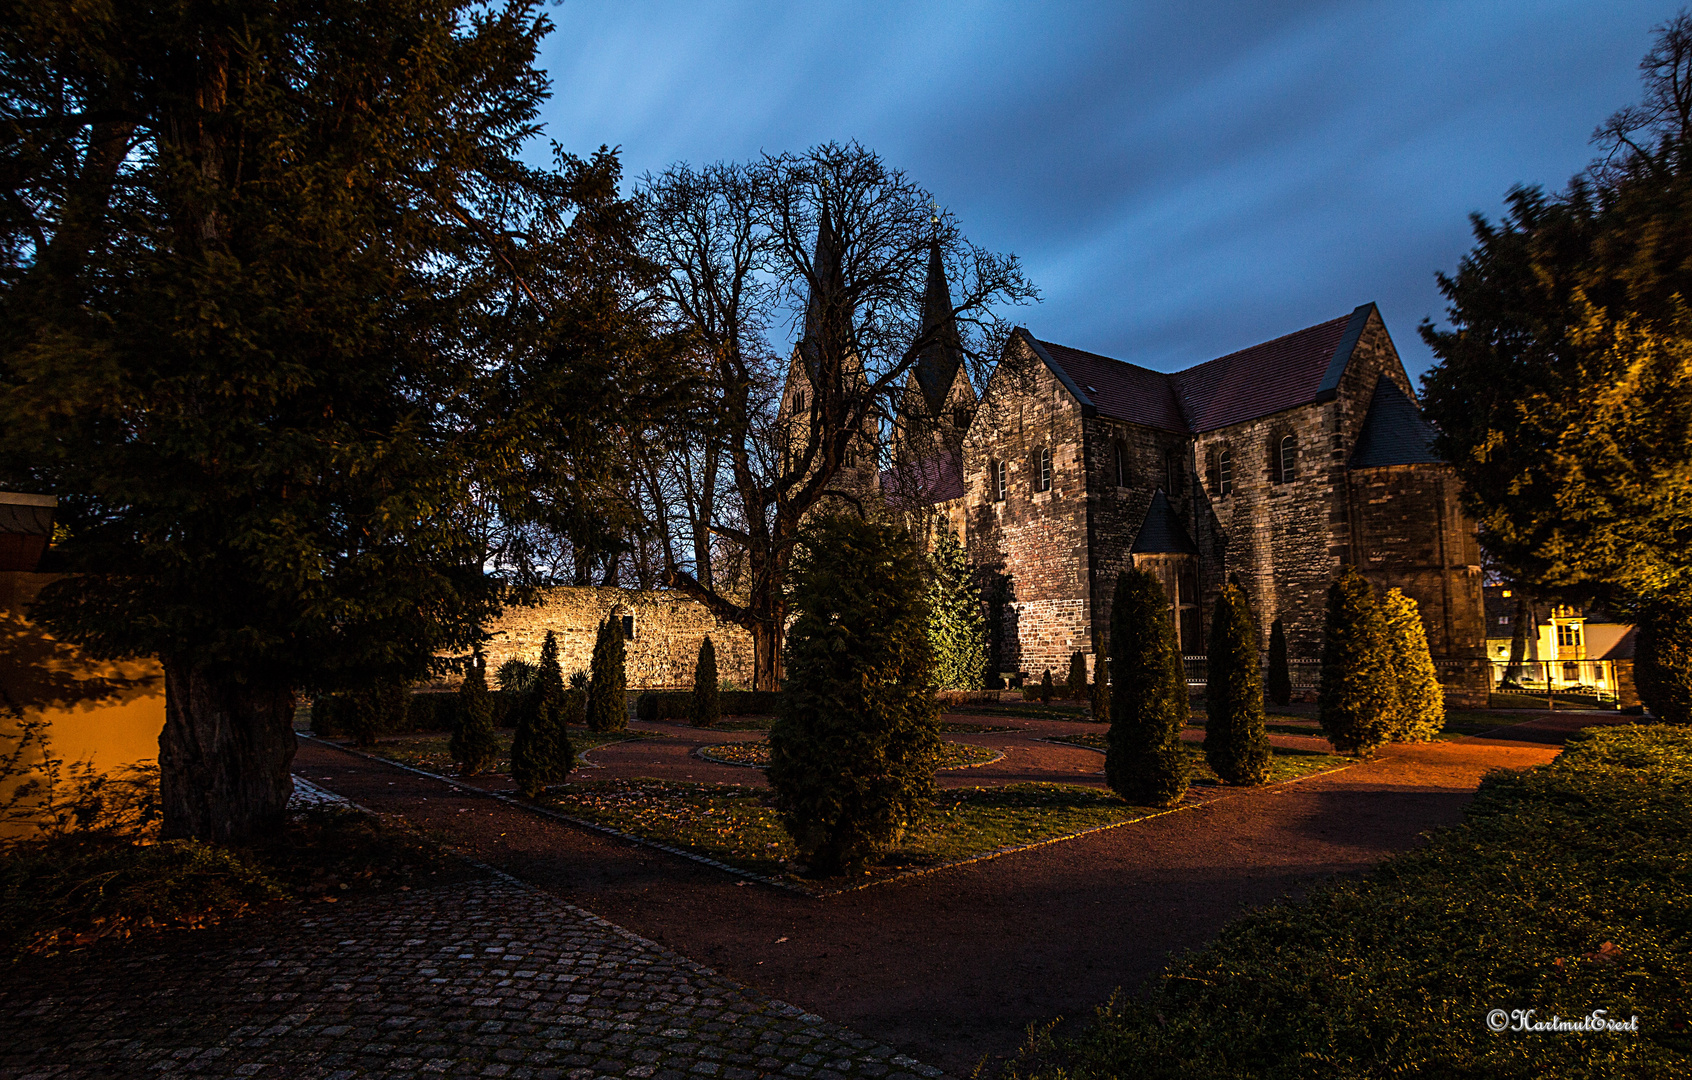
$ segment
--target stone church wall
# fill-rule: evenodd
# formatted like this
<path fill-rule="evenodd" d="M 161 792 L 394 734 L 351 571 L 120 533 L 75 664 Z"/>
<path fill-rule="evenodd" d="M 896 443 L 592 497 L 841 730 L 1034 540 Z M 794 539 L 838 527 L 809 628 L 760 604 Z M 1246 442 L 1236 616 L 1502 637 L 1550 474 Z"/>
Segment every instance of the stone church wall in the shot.
<path fill-rule="evenodd" d="M 753 661 L 751 636 L 736 625 L 721 623 L 701 603 L 672 592 L 631 590 L 612 587 L 561 587 L 547 590 L 538 606 L 509 608 L 486 628 L 492 636 L 484 647 L 491 673 L 509 658 L 537 661 L 547 630 L 556 632 L 564 676 L 588 670 L 599 624 L 607 615 L 634 615 L 634 638 L 625 642 L 627 685 L 631 689 L 691 688 L 698 650 L 705 636 L 712 637 L 721 682 L 745 689 L 752 685 Z"/>

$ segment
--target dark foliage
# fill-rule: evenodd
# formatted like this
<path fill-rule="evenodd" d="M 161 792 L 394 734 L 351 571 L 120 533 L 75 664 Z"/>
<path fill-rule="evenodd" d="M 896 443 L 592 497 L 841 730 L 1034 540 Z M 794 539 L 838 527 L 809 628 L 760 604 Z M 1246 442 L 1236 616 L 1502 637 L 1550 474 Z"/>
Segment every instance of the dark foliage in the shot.
<path fill-rule="evenodd" d="M 1331 586 L 1327 595 L 1318 715 L 1324 733 L 1338 752 L 1367 757 L 1391 738 L 1397 716 L 1396 679 L 1388 664 L 1390 653 L 1387 623 L 1372 587 L 1355 566 L 1346 565 Z"/>
<path fill-rule="evenodd" d="M 624 638 L 620 623 L 615 617 L 608 617 L 599 626 L 590 666 L 591 676 L 588 687 L 586 720 L 589 729 L 598 732 L 620 731 L 627 727 L 627 705 Z"/>
<path fill-rule="evenodd" d="M 1051 670 L 1046 668 L 1040 682 L 1037 697 L 1043 703 L 1049 703 L 1056 694 L 1056 690 Z"/>
<path fill-rule="evenodd" d="M 1100 723 L 1108 721 L 1110 714 L 1109 698 L 1110 692 L 1108 676 L 1108 653 L 1104 645 L 1104 635 L 1094 634 L 1094 679 L 1090 687 L 1090 707 L 1093 720 Z"/>
<path fill-rule="evenodd" d="M 403 686 L 386 682 L 367 689 L 329 694 L 317 698 L 313 704 L 313 720 L 321 716 L 324 727 L 318 733 L 339 733 L 351 737 L 359 747 L 371 747 L 381 736 L 409 729 L 411 693 Z"/>
<path fill-rule="evenodd" d="M 1190 703 L 1167 596 L 1159 579 L 1148 571 L 1134 570 L 1120 574 L 1113 601 L 1110 632 L 1110 726 L 1107 737 L 1106 776 L 1108 785 L 1131 804 L 1166 807 L 1180 800 L 1188 788 L 1190 767 L 1179 736 L 1190 720 Z"/>
<path fill-rule="evenodd" d="M 1083 654 L 1078 650 L 1073 652 L 1070 659 L 1066 681 L 1066 697 L 1073 700 L 1085 700 L 1088 695 L 1088 684 L 1086 662 Z"/>
<path fill-rule="evenodd" d="M 1208 716 L 1203 747 L 1207 762 L 1223 783 L 1246 786 L 1262 784 L 1267 775 L 1270 750 L 1265 725 L 1263 697 L 1254 624 L 1246 595 L 1237 585 L 1225 585 L 1216 603 L 1208 647 L 1206 703 Z"/>
<path fill-rule="evenodd" d="M 787 636 L 787 683 L 777 720 L 769 735 L 771 759 L 767 775 L 786 828 L 814 873 L 827 874 L 850 868 L 895 844 L 933 796 L 935 756 L 940 742 L 921 550 L 906 531 L 842 515 L 822 519 L 811 526 L 796 565 L 791 597 L 796 616 Z"/>
<path fill-rule="evenodd" d="M 463 775 L 475 775 L 491 769 L 498 758 L 499 745 L 494 723 L 493 702 L 486 683 L 485 664 L 478 654 L 469 666 L 456 700 L 456 722 L 449 745 L 449 753 Z"/>
<path fill-rule="evenodd" d="M 566 728 L 566 692 L 559 663 L 556 636 L 550 629 L 544 638 L 535 683 L 526 707 L 522 711 L 514 736 L 511 757 L 511 775 L 524 797 L 535 798 L 549 785 L 562 782 L 574 765 L 574 753 Z"/>
<path fill-rule="evenodd" d="M 693 696 L 690 691 L 647 691 L 638 695 L 635 704 L 636 718 L 645 721 L 676 720 L 690 720 Z M 720 691 L 718 695 L 720 716 L 772 716 L 779 712 L 781 693 L 762 691 Z"/>
<path fill-rule="evenodd" d="M 1292 689 L 1285 632 L 1281 619 L 1275 619 L 1271 626 L 1268 659 L 1267 697 L 1271 702 L 1280 706 L 1288 705 L 1291 701 Z"/>
<path fill-rule="evenodd" d="M 722 710 L 714 645 L 708 635 L 701 643 L 696 664 L 693 690 L 690 697 L 688 719 L 693 726 L 711 728 L 721 719 Z"/>
<path fill-rule="evenodd" d="M 1656 717 L 1668 723 L 1692 724 L 1692 596 L 1677 594 L 1659 596 L 1641 607 L 1635 661 L 1635 679 L 1640 698 Z"/>

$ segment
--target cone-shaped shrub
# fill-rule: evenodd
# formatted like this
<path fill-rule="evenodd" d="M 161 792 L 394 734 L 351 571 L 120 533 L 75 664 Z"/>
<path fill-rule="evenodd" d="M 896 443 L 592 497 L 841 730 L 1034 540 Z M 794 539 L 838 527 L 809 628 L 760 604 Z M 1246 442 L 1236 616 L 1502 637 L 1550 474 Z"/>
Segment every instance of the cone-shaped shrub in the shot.
<path fill-rule="evenodd" d="M 797 551 L 790 594 L 794 616 L 786 641 L 786 678 L 777 720 L 769 735 L 770 765 L 767 773 L 784 825 L 814 874 L 829 874 L 853 867 L 891 846 L 925 809 L 934 792 L 933 771 L 940 741 L 922 555 L 906 531 L 842 515 L 814 521 Z"/>
<path fill-rule="evenodd" d="M 512 751 L 512 777 L 524 797 L 535 798 L 548 785 L 561 782 L 574 766 L 574 753 L 564 723 L 565 694 L 556 638 L 552 631 L 547 631 L 528 707 L 522 710 L 514 736 Z"/>
<path fill-rule="evenodd" d="M 1107 738 L 1106 776 L 1109 786 L 1131 804 L 1165 807 L 1179 800 L 1188 788 L 1190 766 L 1179 736 L 1190 718 L 1190 704 L 1167 596 L 1159 579 L 1149 571 L 1129 570 L 1119 575 L 1110 618 L 1110 726 Z"/>
<path fill-rule="evenodd" d="M 1390 738 L 1397 712 L 1396 680 L 1390 669 L 1386 623 L 1372 588 L 1355 566 L 1346 565 L 1329 589 L 1325 614 L 1321 678 L 1318 700 L 1319 719 L 1324 733 L 1339 753 L 1369 757 Z"/>
<path fill-rule="evenodd" d="M 939 688 L 950 690 L 979 690 L 983 686 L 987 661 L 987 637 L 981 597 L 964 549 L 948 529 L 937 532 L 928 554 L 929 586 L 928 632 L 934 652 L 936 682 Z"/>
<path fill-rule="evenodd" d="M 1203 747 L 1209 766 L 1225 784 L 1245 786 L 1258 785 L 1266 780 L 1270 753 L 1265 727 L 1263 697 L 1255 631 L 1247 599 L 1241 588 L 1231 584 L 1223 588 L 1215 608 L 1208 648 L 1206 701 L 1208 719 Z"/>
<path fill-rule="evenodd" d="M 1285 633 L 1282 621 L 1278 618 L 1272 623 L 1269 644 L 1267 692 L 1268 699 L 1275 704 L 1283 706 L 1290 704 L 1292 691 Z"/>
<path fill-rule="evenodd" d="M 591 673 L 587 703 L 587 726 L 594 732 L 620 731 L 627 727 L 627 708 L 624 640 L 619 620 L 610 615 L 600 624 L 590 666 Z"/>
<path fill-rule="evenodd" d="M 1692 723 L 1692 598 L 1684 594 L 1667 594 L 1650 599 L 1640 607 L 1635 663 L 1635 679 L 1640 698 L 1657 718 L 1667 723 L 1682 724 Z"/>
<path fill-rule="evenodd" d="M 1044 703 L 1049 703 L 1055 695 L 1055 686 L 1051 670 L 1047 668 L 1043 674 L 1038 693 L 1039 700 Z"/>
<path fill-rule="evenodd" d="M 689 704 L 689 720 L 692 725 L 698 727 L 712 727 L 721 719 L 721 710 L 717 669 L 714 646 L 708 635 L 702 641 L 697 657 L 692 695 Z"/>
<path fill-rule="evenodd" d="M 1080 700 L 1087 698 L 1088 684 L 1085 657 L 1078 649 L 1071 655 L 1066 683 L 1066 696 L 1071 699 Z"/>
<path fill-rule="evenodd" d="M 1109 718 L 1109 693 L 1108 662 L 1103 636 L 1095 633 L 1093 642 L 1094 668 L 1094 676 L 1091 685 L 1091 715 L 1095 722 L 1107 722 Z"/>
<path fill-rule="evenodd" d="M 1443 728 L 1445 714 L 1443 694 L 1431 656 L 1417 602 L 1395 587 L 1382 599 L 1382 611 L 1387 630 L 1389 654 L 1388 665 L 1396 681 L 1397 712 L 1391 735 L 1394 741 L 1429 741 Z"/>
<path fill-rule="evenodd" d="M 495 729 L 493 704 L 486 682 L 485 665 L 479 653 L 473 658 L 457 697 L 456 721 L 449 744 L 449 753 L 463 775 L 473 775 L 490 770 L 498 759 L 498 741 Z"/>

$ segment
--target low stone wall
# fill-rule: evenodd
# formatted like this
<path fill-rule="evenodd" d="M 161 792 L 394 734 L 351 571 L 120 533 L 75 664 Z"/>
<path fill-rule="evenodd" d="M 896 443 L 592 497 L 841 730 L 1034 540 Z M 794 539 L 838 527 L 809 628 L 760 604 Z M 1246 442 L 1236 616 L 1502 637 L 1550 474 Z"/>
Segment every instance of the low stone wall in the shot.
<path fill-rule="evenodd" d="M 537 661 L 546 631 L 556 632 L 564 676 L 589 669 L 598 626 L 607 616 L 633 616 L 633 638 L 625 641 L 627 684 L 630 690 L 691 688 L 699 646 L 708 634 L 714 643 L 720 682 L 727 686 L 749 690 L 753 674 L 752 638 L 745 630 L 717 620 L 703 604 L 674 592 L 633 590 L 610 587 L 561 587 L 548 590 L 539 606 L 509 608 L 486 629 L 493 635 L 484 647 L 491 673 L 509 658 Z"/>

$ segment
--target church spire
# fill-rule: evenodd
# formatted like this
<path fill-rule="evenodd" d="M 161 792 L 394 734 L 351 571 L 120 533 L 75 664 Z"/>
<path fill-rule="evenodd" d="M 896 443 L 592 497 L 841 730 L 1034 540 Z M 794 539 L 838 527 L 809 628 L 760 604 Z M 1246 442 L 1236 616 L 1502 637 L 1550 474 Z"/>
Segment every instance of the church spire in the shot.
<path fill-rule="evenodd" d="M 804 322 L 804 334 L 800 344 L 800 349 L 813 382 L 817 379 L 821 356 L 821 341 L 830 304 L 838 304 L 843 281 L 842 257 L 826 204 L 819 215 L 818 233 L 812 263 L 813 279 Z"/>
<path fill-rule="evenodd" d="M 920 352 L 916 367 L 917 381 L 933 415 L 938 416 L 944 407 L 961 365 L 961 348 L 939 244 L 937 238 L 931 242 L 921 324 L 922 336 L 930 339 Z"/>

